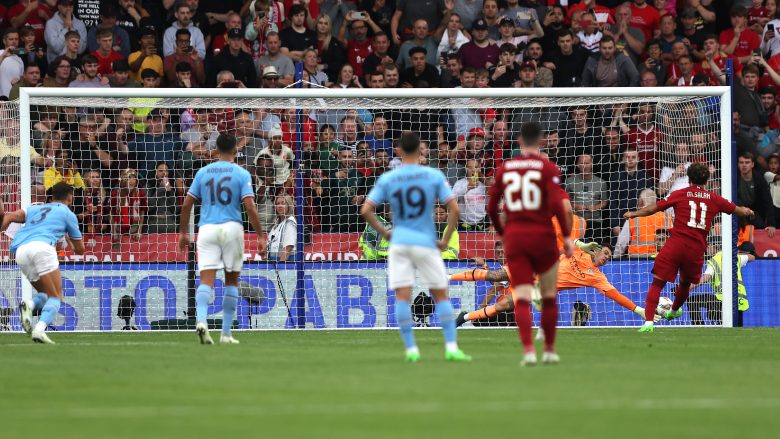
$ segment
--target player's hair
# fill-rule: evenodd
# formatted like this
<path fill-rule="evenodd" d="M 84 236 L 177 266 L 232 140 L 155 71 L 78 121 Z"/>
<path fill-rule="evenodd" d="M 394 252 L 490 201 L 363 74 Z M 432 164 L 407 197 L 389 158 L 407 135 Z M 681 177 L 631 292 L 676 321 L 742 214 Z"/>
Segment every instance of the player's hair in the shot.
<path fill-rule="evenodd" d="M 521 126 L 520 134 L 524 144 L 528 146 L 532 146 L 538 144 L 542 136 L 543 131 L 541 125 L 537 122 L 526 122 Z"/>
<path fill-rule="evenodd" d="M 701 163 L 694 163 L 689 166 L 687 171 L 687 175 L 691 183 L 697 185 L 702 185 L 706 184 L 710 176 L 710 172 L 708 167 Z"/>
<path fill-rule="evenodd" d="M 223 133 L 218 136 L 216 142 L 217 148 L 220 153 L 231 153 L 235 151 L 236 147 L 237 141 L 236 137 L 230 134 Z"/>
<path fill-rule="evenodd" d="M 74 187 L 64 182 L 59 182 L 51 187 L 51 196 L 54 201 L 60 201 L 65 200 L 74 193 Z"/>
<path fill-rule="evenodd" d="M 402 151 L 407 154 L 411 154 L 415 153 L 419 151 L 420 144 L 420 140 L 418 135 L 410 131 L 405 131 L 402 135 L 400 139 L 400 146 Z"/>

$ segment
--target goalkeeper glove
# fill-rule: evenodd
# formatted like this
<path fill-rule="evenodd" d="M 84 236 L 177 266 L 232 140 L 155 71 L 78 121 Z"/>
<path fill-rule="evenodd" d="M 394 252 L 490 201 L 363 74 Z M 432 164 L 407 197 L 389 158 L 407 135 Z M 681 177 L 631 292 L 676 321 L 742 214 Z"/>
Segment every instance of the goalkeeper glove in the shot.
<path fill-rule="evenodd" d="M 575 243 L 576 246 L 583 251 L 588 253 L 588 254 L 592 255 L 600 250 L 601 250 L 601 246 L 596 242 L 586 243 L 580 240 L 576 240 Z"/>

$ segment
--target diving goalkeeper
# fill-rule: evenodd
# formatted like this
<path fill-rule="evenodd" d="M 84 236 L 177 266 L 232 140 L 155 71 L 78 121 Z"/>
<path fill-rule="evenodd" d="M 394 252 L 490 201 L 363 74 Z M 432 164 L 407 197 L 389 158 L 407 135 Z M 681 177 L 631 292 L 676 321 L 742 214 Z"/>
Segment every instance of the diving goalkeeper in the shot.
<path fill-rule="evenodd" d="M 601 247 L 596 242 L 585 243 L 577 239 L 575 251 L 571 258 L 561 255 L 559 259 L 559 275 L 557 285 L 558 291 L 574 289 L 584 287 L 592 287 L 630 311 L 644 317 L 644 309 L 620 293 L 608 280 L 599 268 L 607 263 L 612 255 L 611 249 L 607 247 Z M 511 295 L 511 290 L 505 289 L 502 296 L 492 305 L 488 305 L 471 312 L 461 312 L 455 322 L 459 326 L 466 322 L 491 317 L 500 312 L 513 310 L 514 304 Z M 506 282 L 512 277 L 506 265 L 497 270 L 475 269 L 453 274 L 449 277 L 451 281 L 475 281 Z"/>

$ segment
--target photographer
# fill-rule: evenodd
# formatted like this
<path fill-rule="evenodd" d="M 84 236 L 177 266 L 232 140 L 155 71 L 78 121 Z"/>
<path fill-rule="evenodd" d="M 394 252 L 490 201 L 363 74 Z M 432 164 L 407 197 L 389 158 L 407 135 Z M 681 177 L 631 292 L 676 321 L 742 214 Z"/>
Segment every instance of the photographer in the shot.
<path fill-rule="evenodd" d="M 258 74 L 251 56 L 242 49 L 244 42 L 242 33 L 240 29 L 230 29 L 227 33 L 227 46 L 222 50 L 208 62 L 209 78 L 217 78 L 215 73 L 226 70 L 232 72 L 235 80 L 237 79 L 250 88 L 256 88 Z M 217 84 L 210 83 L 211 87 Z"/>
<path fill-rule="evenodd" d="M 157 46 L 157 37 L 153 28 L 145 27 L 140 29 L 140 35 L 139 39 L 140 49 L 130 54 L 128 61 L 131 73 L 130 78 L 139 82 L 142 80 L 140 73 L 146 69 L 151 69 L 155 71 L 161 76 L 164 72 L 164 68 L 163 59 L 158 55 Z"/>
<path fill-rule="evenodd" d="M 176 65 L 182 62 L 191 65 L 194 82 L 198 84 L 204 84 L 206 79 L 204 62 L 191 43 L 191 34 L 189 29 L 178 29 L 175 35 L 175 48 L 174 53 L 165 57 L 163 65 L 166 77 L 169 83 L 175 83 L 176 79 Z"/>

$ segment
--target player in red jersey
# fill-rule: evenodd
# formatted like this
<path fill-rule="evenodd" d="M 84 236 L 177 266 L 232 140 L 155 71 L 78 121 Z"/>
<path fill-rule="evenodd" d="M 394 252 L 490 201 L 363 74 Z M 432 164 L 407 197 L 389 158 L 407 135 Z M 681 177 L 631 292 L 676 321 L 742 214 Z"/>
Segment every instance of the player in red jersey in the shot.
<path fill-rule="evenodd" d="M 514 277 L 511 281 L 515 318 L 525 353 L 521 365 L 536 365 L 537 359 L 532 337 L 532 325 L 530 309 L 534 272 L 539 274 L 542 299 L 541 327 L 545 335 L 545 350 L 541 362 L 548 364 L 558 363 L 559 358 L 554 349 L 555 335 L 558 310 L 556 300 L 559 251 L 556 242 L 555 231 L 550 220 L 553 212 L 557 218 L 564 236 L 564 254 L 572 256 L 573 246 L 570 236 L 572 221 L 566 214 L 559 185 L 560 175 L 557 166 L 540 154 L 539 147 L 542 131 L 541 126 L 535 122 L 524 123 L 520 132 L 523 145 L 523 153 L 503 163 L 495 175 L 495 183 L 489 190 L 488 211 L 495 229 L 503 238 L 507 264 Z M 502 200 L 505 219 L 500 214 L 499 207 Z"/>
<path fill-rule="evenodd" d="M 625 213 L 625 219 L 647 216 L 670 208 L 674 208 L 674 221 L 670 237 L 664 245 L 657 257 L 652 270 L 654 277 L 646 298 L 645 314 L 646 320 L 639 332 L 653 332 L 653 316 L 659 302 L 661 292 L 667 282 L 675 282 L 679 270 L 680 279 L 671 310 L 667 311 L 665 318 L 669 320 L 682 316 L 682 306 L 688 297 L 691 285 L 699 283 L 707 244 L 707 238 L 715 216 L 719 213 L 735 214 L 742 217 L 751 217 L 755 214 L 751 209 L 739 206 L 704 188 L 710 176 L 708 167 L 700 163 L 692 163 L 686 172 L 692 186 L 675 191 L 666 199 L 638 210 Z"/>

